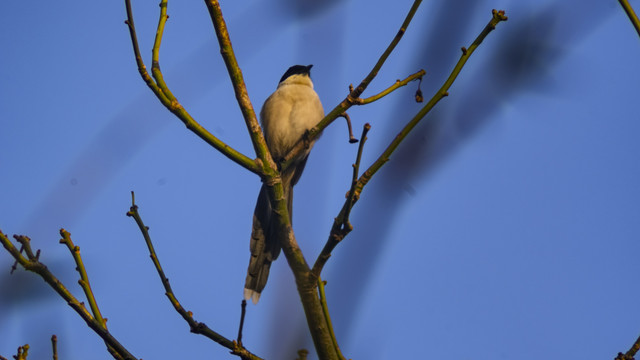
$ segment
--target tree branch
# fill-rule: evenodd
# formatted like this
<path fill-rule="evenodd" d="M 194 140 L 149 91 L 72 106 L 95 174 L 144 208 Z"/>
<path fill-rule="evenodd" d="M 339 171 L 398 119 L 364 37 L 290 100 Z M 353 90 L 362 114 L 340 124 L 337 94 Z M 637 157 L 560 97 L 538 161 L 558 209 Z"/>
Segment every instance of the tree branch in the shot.
<path fill-rule="evenodd" d="M 225 63 L 234 91 L 238 104 L 242 113 L 254 147 L 257 157 L 263 162 L 262 167 L 264 171 L 273 175 L 277 168 L 272 159 L 254 110 L 250 101 L 242 73 L 235 56 L 226 24 L 223 17 L 219 2 L 216 0 L 205 0 L 216 34 L 220 48 L 220 52 Z"/>
<path fill-rule="evenodd" d="M 640 338 L 639 336 L 631 347 L 627 352 L 623 354 L 623 353 L 619 352 L 617 356 L 614 360 L 633 360 L 635 355 L 640 349 Z"/>
<path fill-rule="evenodd" d="M 231 350 L 232 354 L 240 356 L 242 359 L 257 360 L 261 359 L 244 348 L 240 342 L 233 341 L 228 339 L 209 328 L 206 324 L 196 321 L 193 317 L 193 313 L 184 309 L 175 295 L 172 289 L 168 279 L 165 275 L 157 256 L 149 234 L 149 228 L 144 223 L 138 211 L 138 207 L 135 203 L 134 193 L 132 191 L 132 205 L 126 215 L 133 218 L 138 226 L 144 238 L 146 244 L 149 250 L 150 256 L 160 278 L 165 290 L 165 294 L 175 309 L 188 324 L 192 333 L 198 334 L 202 335 Z"/>
<path fill-rule="evenodd" d="M 639 35 L 640 35 L 640 21 L 638 17 L 629 3 L 628 0 L 619 0 L 619 2 L 623 8 Z"/>
<path fill-rule="evenodd" d="M 78 313 L 92 330 L 104 340 L 110 352 L 114 358 L 119 359 L 133 360 L 137 358 L 132 354 L 109 333 L 103 322 L 99 321 L 90 314 L 85 307 L 83 303 L 79 302 L 70 292 L 48 269 L 44 264 L 39 261 L 37 255 L 34 255 L 30 245 L 30 240 L 27 236 L 14 235 L 14 238 L 22 245 L 27 255 L 26 259 L 7 237 L 7 236 L 0 231 L 0 241 L 5 248 L 24 269 L 38 274 L 46 282 L 66 301 L 68 305 Z M 61 229 L 61 234 L 64 238 L 65 229 Z M 78 251 L 77 256 L 80 256 Z"/>
<path fill-rule="evenodd" d="M 80 275 L 81 278 L 78 282 L 82 288 L 89 303 L 93 316 L 102 326 L 106 328 L 106 319 L 103 318 L 98 307 L 95 297 L 91 288 L 87 273 L 80 255 L 80 250 L 79 246 L 74 245 L 71 239 L 69 232 L 61 228 L 60 233 L 63 238 L 59 240 L 61 244 L 65 244 L 72 255 L 76 264 L 76 269 Z"/>
<path fill-rule="evenodd" d="M 348 218 L 346 217 L 359 198 L 361 191 L 375 173 L 388 161 L 390 156 L 411 131 L 442 98 L 448 96 L 448 91 L 467 61 L 471 55 L 489 33 L 494 30 L 497 23 L 508 20 L 503 11 L 492 10 L 492 18 L 471 45 L 467 48 L 462 47 L 462 55 L 449 76 L 442 86 L 424 107 L 411 119 L 377 159 L 360 177 L 355 185 L 352 184 L 352 189 L 333 225 L 328 239 L 324 247 L 313 266 L 312 273 L 317 276 L 320 276 L 322 269 L 329 258 L 333 250 L 337 245 L 351 230 L 351 226 L 341 226 L 341 224 L 347 224 Z"/>
<path fill-rule="evenodd" d="M 418 79 L 422 79 L 426 72 L 423 70 L 421 70 L 416 73 L 411 75 L 403 80 L 398 80 L 392 85 L 380 93 L 376 95 L 363 99 L 358 98 L 356 104 L 357 105 L 365 105 L 371 103 L 380 99 L 394 91 L 399 88 L 405 86 L 410 82 Z"/>
<path fill-rule="evenodd" d="M 219 151 L 225 156 L 250 171 L 257 174 L 261 173 L 260 169 L 256 163 L 251 159 L 223 142 L 199 124 L 182 106 L 173 95 L 164 81 L 159 65 L 159 51 L 164 25 L 168 17 L 166 14 L 167 0 L 162 0 L 161 5 L 161 13 L 152 54 L 152 71 L 154 78 L 149 75 L 140 53 L 135 27 L 132 9 L 130 0 L 125 0 L 127 19 L 125 22 L 128 26 L 138 70 L 142 78 L 148 86 L 164 106 L 175 115 L 184 123 L 186 127 L 207 143 Z"/>
<path fill-rule="evenodd" d="M 323 281 L 319 276 L 317 282 L 320 301 L 327 324 L 328 329 L 329 329 L 334 349 L 338 358 L 342 360 L 346 360 L 342 353 L 340 349 L 338 344 L 337 339 L 333 330 L 333 327 L 329 312 L 324 288 L 326 284 L 326 281 Z"/>
<path fill-rule="evenodd" d="M 52 354 L 53 360 L 58 360 L 57 341 L 57 337 L 54 333 L 51 338 L 52 346 Z"/>
<path fill-rule="evenodd" d="M 310 331 L 319 357 L 323 359 L 332 359 L 336 358 L 335 352 L 331 351 L 332 343 L 315 287 L 316 283 L 309 276 L 309 267 L 295 238 L 289 219 L 288 211 L 279 171 L 270 154 L 249 99 L 241 72 L 234 54 L 226 25 L 221 11 L 219 2 L 215 0 L 205 0 L 216 32 L 221 53 L 233 85 L 237 100 L 250 133 L 257 156 L 262 162 L 263 180 L 266 185 L 273 209 L 274 214 L 278 217 L 278 241 L 282 244 L 282 248 L 289 265 L 296 279 L 297 288 L 302 301 Z"/>

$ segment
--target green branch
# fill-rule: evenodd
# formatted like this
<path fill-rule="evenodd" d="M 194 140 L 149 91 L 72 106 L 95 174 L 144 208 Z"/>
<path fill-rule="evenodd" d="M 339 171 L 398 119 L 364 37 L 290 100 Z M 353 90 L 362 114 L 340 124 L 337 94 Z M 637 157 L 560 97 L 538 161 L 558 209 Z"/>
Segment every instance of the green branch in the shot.
<path fill-rule="evenodd" d="M 425 73 L 424 69 L 416 73 L 411 75 L 403 80 L 398 80 L 392 85 L 380 93 L 370 97 L 363 99 L 359 99 L 356 101 L 356 105 L 363 105 L 371 103 L 380 99 L 394 91 L 399 88 L 405 86 L 410 82 L 419 79 L 421 80 Z"/>
<path fill-rule="evenodd" d="M 623 353 L 619 352 L 615 360 L 633 360 L 635 355 L 640 349 L 640 338 L 639 336 L 631 347 L 627 352 L 623 354 Z"/>
<path fill-rule="evenodd" d="M 375 173 L 388 161 L 390 156 L 411 131 L 431 110 L 439 101 L 448 95 L 448 91 L 469 58 L 490 32 L 494 30 L 496 25 L 500 22 L 508 20 L 503 11 L 492 10 L 492 18 L 470 46 L 467 48 L 462 47 L 462 55 L 449 76 L 442 86 L 430 100 L 405 126 L 396 136 L 378 158 L 360 177 L 355 185 L 353 185 L 348 197 L 338 215 L 334 221 L 329 237 L 324 247 L 313 266 L 312 271 L 315 275 L 319 276 L 324 266 L 328 260 L 333 250 L 344 238 L 352 228 L 342 226 L 342 224 L 348 224 L 348 214 L 357 201 L 364 187 Z"/>
<path fill-rule="evenodd" d="M 628 0 L 619 0 L 619 2 L 623 8 L 639 35 L 640 35 L 640 21 L 638 17 L 633 9 L 629 3 Z"/>
<path fill-rule="evenodd" d="M 329 329 L 335 352 L 339 359 L 346 360 L 342 353 L 337 342 L 337 339 L 333 330 L 333 326 L 331 320 L 329 312 L 324 288 L 327 283 L 318 276 L 317 284 L 320 301 L 327 324 L 328 329 Z"/>
<path fill-rule="evenodd" d="M 82 302 L 78 301 L 62 283 L 59 279 L 52 274 L 44 264 L 38 260 L 39 251 L 34 255 L 30 244 L 30 240 L 27 236 L 14 235 L 14 237 L 23 247 L 27 255 L 26 259 L 20 252 L 7 237 L 7 236 L 0 231 L 0 241 L 5 248 L 25 270 L 33 272 L 37 274 L 55 290 L 67 303 L 72 308 L 80 315 L 90 328 L 104 340 L 110 352 L 114 358 L 118 359 L 133 360 L 137 358 L 132 354 L 109 333 L 104 323 L 99 321 L 91 315 Z M 60 232 L 64 239 L 66 231 L 62 228 Z M 88 282 L 86 274 L 84 280 Z M 78 251 L 77 257 L 80 256 Z M 81 274 L 81 282 L 83 280 Z"/>
<path fill-rule="evenodd" d="M 261 129 L 247 91 L 243 76 L 234 53 L 226 23 L 223 17 L 219 2 L 216 0 L 205 0 L 216 34 L 220 48 L 220 52 L 225 63 L 234 91 L 238 104 L 242 113 L 254 147 L 257 157 L 263 162 L 262 167 L 264 172 L 274 175 L 277 168 L 273 162 Z"/>
<path fill-rule="evenodd" d="M 80 280 L 78 281 L 83 290 L 88 301 L 92 312 L 95 319 L 106 329 L 106 321 L 102 316 L 99 309 L 88 278 L 80 253 L 80 248 L 73 243 L 70 236 L 70 233 L 64 229 L 60 229 L 60 233 L 63 238 L 59 240 L 61 244 L 65 244 L 72 255 L 76 264 L 76 269 L 80 275 Z"/>
<path fill-rule="evenodd" d="M 182 106 L 173 95 L 164 81 L 159 65 L 159 50 L 165 23 L 168 17 L 166 14 L 167 4 L 166 0 L 162 0 L 161 5 L 161 13 L 152 54 L 152 71 L 154 78 L 150 76 L 143 61 L 139 47 L 130 0 L 125 0 L 127 19 L 125 22 L 128 27 L 133 47 L 134 54 L 139 73 L 144 81 L 164 106 L 181 120 L 187 128 L 207 143 L 216 149 L 228 158 L 250 171 L 257 174 L 261 173 L 260 169 L 253 160 L 223 142 L 199 124 Z"/>

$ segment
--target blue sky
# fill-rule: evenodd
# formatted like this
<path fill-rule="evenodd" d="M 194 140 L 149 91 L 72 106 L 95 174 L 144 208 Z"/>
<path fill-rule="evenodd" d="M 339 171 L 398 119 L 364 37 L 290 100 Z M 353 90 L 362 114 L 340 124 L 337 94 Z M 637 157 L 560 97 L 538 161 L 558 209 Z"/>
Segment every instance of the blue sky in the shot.
<path fill-rule="evenodd" d="M 500 24 L 472 56 L 447 97 L 425 119 L 365 189 L 352 214 L 353 232 L 335 250 L 325 269 L 328 298 L 341 347 L 348 358 L 439 358 L 470 359 L 613 358 L 618 351 L 626 351 L 640 333 L 637 280 L 640 269 L 640 187 L 638 99 L 640 39 L 616 1 L 458 1 L 423 2 L 404 38 L 364 96 L 368 96 L 423 68 L 428 71 L 421 88 L 428 99 L 441 85 L 460 55 L 490 19 L 492 8 L 505 9 L 510 21 Z M 95 294 L 112 333 L 139 358 L 228 357 L 228 350 L 188 332 L 188 327 L 168 303 L 135 223 L 125 216 L 133 189 L 143 218 L 149 227 L 161 262 L 181 303 L 201 321 L 230 338 L 235 337 L 246 268 L 251 218 L 260 179 L 238 167 L 194 136 L 154 98 L 137 73 L 126 26 L 123 2 L 12 2 L 3 5 L 4 18 L 0 23 L 0 142 L 4 145 L 0 155 L 0 228 L 5 234 L 29 234 L 42 259 L 78 297 L 82 296 L 68 250 L 59 244 L 58 228 L 65 227 L 81 250 Z M 315 5 L 302 2 L 222 2 L 222 6 L 253 105 L 257 110 L 290 64 L 314 64 L 312 78 L 326 111 L 332 108 L 366 75 L 398 29 L 412 2 L 336 1 Z M 160 64 L 171 90 L 196 120 L 225 142 L 253 158 L 252 148 L 218 50 L 204 2 L 171 2 Z M 57 334 L 61 359 L 110 358 L 101 341 L 65 303 L 35 275 L 19 271 L 9 277 L 10 256 L 4 252 L 0 261 L 0 355 L 10 357 L 18 346 L 29 342 L 33 360 L 50 356 L 49 336 Z M 326 130 L 312 151 L 304 176 L 296 188 L 294 229 L 308 261 L 313 262 L 348 191 L 357 146 L 348 143 L 345 124 L 339 120 Z M 248 307 L 243 343 L 265 359 L 292 358 L 299 347 L 311 347 L 291 274 L 284 259 L 277 260 L 259 305 Z M 414 83 L 373 104 L 349 110 L 357 136 L 366 121 L 372 124 L 362 162 L 369 165 L 421 105 L 413 102 Z M 147 65 L 158 15 L 157 1 L 133 1 L 138 34 Z"/>

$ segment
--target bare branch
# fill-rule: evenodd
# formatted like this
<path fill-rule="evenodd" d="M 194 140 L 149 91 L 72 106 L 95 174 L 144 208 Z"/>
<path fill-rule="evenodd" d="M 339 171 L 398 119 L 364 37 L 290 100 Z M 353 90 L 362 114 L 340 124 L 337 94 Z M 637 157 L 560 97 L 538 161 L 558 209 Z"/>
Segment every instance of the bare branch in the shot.
<path fill-rule="evenodd" d="M 366 136 L 371 128 L 371 124 L 366 123 L 363 127 L 361 138 L 362 139 L 359 145 L 355 163 L 351 166 L 353 166 L 352 184 L 347 197 L 347 203 L 350 204 L 345 211 L 343 219 L 341 219 L 341 226 L 343 230 L 347 229 L 350 231 L 352 227 L 349 221 L 350 210 L 357 199 L 356 191 L 357 182 L 359 174 L 360 164 L 363 151 L 364 145 L 367 139 Z"/>
<path fill-rule="evenodd" d="M 508 20 L 503 11 L 492 10 L 492 18 L 471 45 L 467 48 L 462 47 L 462 55 L 449 76 L 442 86 L 424 107 L 410 120 L 379 157 L 360 178 L 358 187 L 359 191 L 381 167 L 388 161 L 390 156 L 411 131 L 432 109 L 440 100 L 449 95 L 448 90 L 452 85 L 469 58 L 490 32 L 494 30 L 497 23 Z"/>
<path fill-rule="evenodd" d="M 156 253 L 149 234 L 149 229 L 144 223 L 138 211 L 138 207 L 135 203 L 134 193 L 132 191 L 132 205 L 126 215 L 133 218 L 138 226 L 144 238 L 146 244 L 149 250 L 150 256 L 160 278 L 165 290 L 165 294 L 175 309 L 188 324 L 192 333 L 199 334 L 204 336 L 231 350 L 231 353 L 239 356 L 243 359 L 260 360 L 258 356 L 254 355 L 244 348 L 240 342 L 233 341 L 228 339 L 209 328 L 206 324 L 195 320 L 191 311 L 185 310 L 177 299 L 172 289 L 168 279 L 165 275 Z"/>
<path fill-rule="evenodd" d="M 617 356 L 614 360 L 633 360 L 635 355 L 640 349 L 640 338 L 639 336 L 631 347 L 627 352 L 623 354 L 623 353 L 619 352 Z"/>
<path fill-rule="evenodd" d="M 426 72 L 423 70 L 421 70 L 416 73 L 411 75 L 403 80 L 398 80 L 392 85 L 380 93 L 376 95 L 363 99 L 358 99 L 355 105 L 363 105 L 371 103 L 380 99 L 394 91 L 399 88 L 405 86 L 410 82 L 415 80 L 422 79 Z"/>
<path fill-rule="evenodd" d="M 5 248 L 24 269 L 38 274 L 46 282 L 66 301 L 68 305 L 78 313 L 92 330 L 104 340 L 110 352 L 114 358 L 130 360 L 137 359 L 130 352 L 111 335 L 103 324 L 92 316 L 82 303 L 75 298 L 65 286 L 48 269 L 45 265 L 38 260 L 37 255 L 34 255 L 31 247 L 29 238 L 25 236 L 14 235 L 14 238 L 23 245 L 27 255 L 26 259 L 7 237 L 7 236 L 0 231 L 0 241 Z"/>
<path fill-rule="evenodd" d="M 57 341 L 57 337 L 54 333 L 51 338 L 52 346 L 52 350 L 53 360 L 58 360 Z"/>
<path fill-rule="evenodd" d="M 352 166 L 353 168 L 352 183 L 349 191 L 346 196 L 346 200 L 339 214 L 334 220 L 330 233 L 329 238 L 311 270 L 313 275 L 320 278 L 320 274 L 324 265 L 331 255 L 331 253 L 337 244 L 343 240 L 344 238 L 353 228 L 349 221 L 350 212 L 353 206 L 359 197 L 359 193 L 356 193 L 356 188 L 358 184 L 359 168 L 364 145 L 367 139 L 366 136 L 371 127 L 367 122 L 364 126 L 355 162 Z"/>
<path fill-rule="evenodd" d="M 508 20 L 503 11 L 492 10 L 492 18 L 471 45 L 467 48 L 462 47 L 462 55 L 449 76 L 442 86 L 425 106 L 411 119 L 372 165 L 361 175 L 356 184 L 352 184 L 352 189 L 339 214 L 335 220 L 324 248 L 318 257 L 312 269 L 312 273 L 317 276 L 320 276 L 322 269 L 329 258 L 334 248 L 351 230 L 350 226 L 341 227 L 341 223 L 347 225 L 346 216 L 357 201 L 364 187 L 375 173 L 388 161 L 390 156 L 411 131 L 442 98 L 448 96 L 448 90 L 451 86 L 462 69 L 467 60 L 488 34 L 493 30 L 498 23 Z"/>
<path fill-rule="evenodd" d="M 63 238 L 59 240 L 61 244 L 65 244 L 71 253 L 76 263 L 76 269 L 80 275 L 81 278 L 78 282 L 82 288 L 89 303 L 92 312 L 95 319 L 106 329 L 106 319 L 103 318 L 98 307 L 95 297 L 91 288 L 87 273 L 80 255 L 80 247 L 73 244 L 69 232 L 61 228 L 60 233 Z"/>
<path fill-rule="evenodd" d="M 216 0 L 205 0 L 216 34 L 220 48 L 220 52 L 224 61 L 235 92 L 236 99 L 242 113 L 254 147 L 257 156 L 263 163 L 263 170 L 273 173 L 277 168 L 273 162 L 255 113 L 248 94 L 241 70 L 237 62 L 225 21 L 223 17 L 219 2 Z"/>
<path fill-rule="evenodd" d="M 173 95 L 164 81 L 162 74 L 159 67 L 159 49 L 165 22 L 168 17 L 166 14 L 166 0 L 163 0 L 161 4 L 161 12 L 158 29 L 154 43 L 152 59 L 152 71 L 154 78 L 151 77 L 146 69 L 140 53 L 131 4 L 131 0 L 125 0 L 127 15 L 127 19 L 125 22 L 128 26 L 133 47 L 134 54 L 140 75 L 147 85 L 165 107 L 180 119 L 184 123 L 186 127 L 225 156 L 250 171 L 257 174 L 261 173 L 260 169 L 256 163 L 251 159 L 223 142 L 199 124 L 182 106 Z"/>
<path fill-rule="evenodd" d="M 639 35 L 640 35 L 640 21 L 638 17 L 633 9 L 629 3 L 628 0 L 619 0 L 619 2 L 623 8 Z"/>
<path fill-rule="evenodd" d="M 341 351 L 337 342 L 337 339 L 333 330 L 333 327 L 329 312 L 324 288 L 327 282 L 318 277 L 317 283 L 318 287 L 318 291 L 321 305 L 324 313 L 328 328 L 330 332 L 336 354 L 340 360 L 345 360 L 345 358 Z"/>
<path fill-rule="evenodd" d="M 345 118 L 345 120 L 347 124 L 349 136 L 349 143 L 357 143 L 358 141 L 359 140 L 355 138 L 353 134 L 352 127 L 352 123 L 349 115 L 346 112 L 342 114 L 339 116 Z"/>

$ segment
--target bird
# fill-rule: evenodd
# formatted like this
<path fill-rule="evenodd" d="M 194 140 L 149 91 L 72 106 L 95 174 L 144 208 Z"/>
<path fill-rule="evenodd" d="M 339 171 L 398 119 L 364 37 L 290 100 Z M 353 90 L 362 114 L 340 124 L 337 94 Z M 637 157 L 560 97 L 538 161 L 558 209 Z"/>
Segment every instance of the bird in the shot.
<path fill-rule="evenodd" d="M 260 120 L 266 143 L 273 159 L 277 164 L 291 150 L 301 137 L 324 117 L 324 111 L 320 100 L 313 87 L 310 72 L 313 65 L 295 65 L 288 68 L 280 80 L 276 90 L 265 100 L 260 113 Z M 246 278 L 243 296 L 246 301 L 250 299 L 256 305 L 267 282 L 271 264 L 279 255 L 281 247 L 277 237 L 277 216 L 273 214 L 265 183 L 260 190 L 254 212 L 250 244 L 251 255 Z M 289 220 L 292 220 L 293 186 L 298 182 L 305 166 L 314 141 L 310 141 L 303 152 L 293 159 L 290 166 L 281 172 L 281 176 L 285 199 L 288 205 Z"/>

